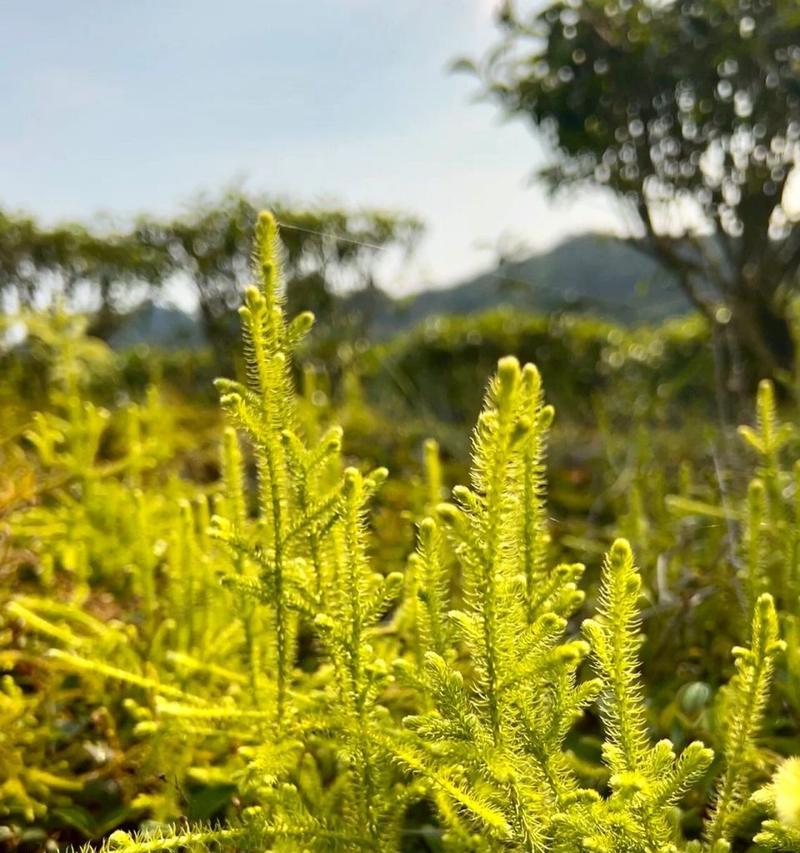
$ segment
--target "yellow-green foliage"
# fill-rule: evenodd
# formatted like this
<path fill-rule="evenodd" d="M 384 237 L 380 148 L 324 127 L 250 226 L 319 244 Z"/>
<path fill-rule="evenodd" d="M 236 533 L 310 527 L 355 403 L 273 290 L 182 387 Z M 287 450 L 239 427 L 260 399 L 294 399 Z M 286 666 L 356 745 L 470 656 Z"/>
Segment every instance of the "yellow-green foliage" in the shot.
<path fill-rule="evenodd" d="M 775 817 L 764 822 L 763 829 L 755 839 L 767 848 L 788 851 L 800 851 L 800 758 L 790 758 L 783 762 L 770 783 L 754 795 L 754 799 Z"/>
<path fill-rule="evenodd" d="M 719 755 L 699 740 L 655 738 L 658 722 L 640 671 L 642 580 L 627 540 L 616 539 L 606 553 L 592 617 L 584 620 L 583 564 L 554 561 L 546 499 L 544 459 L 554 409 L 545 404 L 539 371 L 508 356 L 500 360 L 473 435 L 471 479 L 444 502 L 440 452 L 432 441 L 424 449 L 425 483 L 416 549 L 404 574 L 373 562 L 368 506 L 387 478 L 386 469 L 365 470 L 343 454 L 341 429 L 322 422 L 295 392 L 292 357 L 314 320 L 307 312 L 288 322 L 284 316 L 277 228 L 270 214 L 262 214 L 256 232 L 254 266 L 259 285 L 247 288 L 240 313 L 247 361 L 244 382 L 218 381 L 227 424 L 221 444 L 219 480 L 206 489 L 169 472 L 165 407 L 153 393 L 144 405 L 109 414 L 90 403 L 79 381 L 65 385 L 50 412 L 35 417 L 27 437 L 55 485 L 10 518 L 16 546 L 38 554 L 39 577 L 9 595 L 3 610 L 0 709 L 0 813 L 8 816 L 7 838 L 29 826 L 71 826 L 115 851 L 198 850 L 408 850 L 648 853 L 671 851 L 718 853 L 752 842 L 760 815 L 771 815 L 758 840 L 779 849 L 795 836 L 797 774 L 788 763 L 752 802 L 749 796 L 769 777 L 770 757 L 758 746 L 776 660 L 783 646 L 772 596 L 784 567 L 760 538 L 786 490 L 778 456 L 784 439 L 767 386 L 759 395 L 759 430 L 744 435 L 760 456 L 759 478 L 747 501 L 744 544 L 749 640 L 734 651 L 735 675 L 719 693 Z M 117 807 L 96 820 L 87 793 L 99 779 L 117 785 Z M 797 519 L 781 510 L 788 566 L 796 566 Z M 49 734 L 66 716 L 89 727 L 77 738 Z M 581 730 L 602 738 L 600 749 L 586 750 Z M 118 449 L 111 459 L 99 451 L 115 434 Z M 117 827 L 139 823 L 141 832 L 130 834 Z"/>

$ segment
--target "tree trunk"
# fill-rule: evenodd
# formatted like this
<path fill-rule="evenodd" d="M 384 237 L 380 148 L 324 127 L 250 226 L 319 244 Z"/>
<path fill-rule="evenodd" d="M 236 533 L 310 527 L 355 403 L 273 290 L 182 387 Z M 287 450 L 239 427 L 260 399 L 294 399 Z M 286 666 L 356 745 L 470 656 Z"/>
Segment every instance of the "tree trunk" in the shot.
<path fill-rule="evenodd" d="M 756 382 L 762 378 L 772 378 L 782 385 L 790 384 L 796 365 L 796 343 L 790 321 L 786 314 L 776 309 L 766 294 L 757 290 L 751 290 L 730 301 L 731 321 L 750 364 L 752 382 Z"/>

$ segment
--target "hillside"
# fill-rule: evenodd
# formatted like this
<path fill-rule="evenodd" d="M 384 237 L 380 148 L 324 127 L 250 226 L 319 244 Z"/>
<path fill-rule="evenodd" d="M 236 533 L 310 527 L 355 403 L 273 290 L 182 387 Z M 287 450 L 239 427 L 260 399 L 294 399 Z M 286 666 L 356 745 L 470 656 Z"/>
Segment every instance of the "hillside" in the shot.
<path fill-rule="evenodd" d="M 108 341 L 111 347 L 117 350 L 124 350 L 141 343 L 156 344 L 167 349 L 198 349 L 203 347 L 206 341 L 203 329 L 193 316 L 175 307 L 161 306 L 147 300 L 129 313 L 119 327 L 109 336 Z"/>
<path fill-rule="evenodd" d="M 384 338 L 411 328 L 431 316 L 472 314 L 503 306 L 534 313 L 561 311 L 588 313 L 631 326 L 656 322 L 687 312 L 690 306 L 673 278 L 655 263 L 622 239 L 594 234 L 585 234 L 566 241 L 547 252 L 510 263 L 449 287 L 426 290 L 407 298 L 397 299 L 376 287 L 343 296 L 340 303 L 346 312 L 358 317 L 367 333 L 374 338 Z M 204 336 L 196 321 L 181 311 L 147 303 L 133 312 L 112 338 L 111 345 L 120 350 L 140 342 L 195 348 L 203 345 Z"/>
<path fill-rule="evenodd" d="M 621 239 L 593 234 L 585 234 L 562 243 L 548 252 L 510 263 L 447 288 L 425 291 L 403 300 L 378 300 L 372 296 L 369 312 L 372 316 L 371 331 L 381 337 L 413 326 L 429 316 L 470 314 L 501 306 L 506 306 L 539 313 L 568 310 L 579 313 L 590 313 L 629 325 L 656 322 L 688 311 L 690 306 L 674 279 L 657 264 Z M 355 310 L 366 294 L 354 294 L 349 300 Z"/>

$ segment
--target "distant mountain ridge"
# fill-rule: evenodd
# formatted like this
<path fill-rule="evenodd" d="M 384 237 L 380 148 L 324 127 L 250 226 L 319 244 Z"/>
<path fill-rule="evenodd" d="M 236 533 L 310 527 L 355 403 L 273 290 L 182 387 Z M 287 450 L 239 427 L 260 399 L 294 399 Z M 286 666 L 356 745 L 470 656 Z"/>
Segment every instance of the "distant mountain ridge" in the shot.
<path fill-rule="evenodd" d="M 505 306 L 529 312 L 547 313 L 557 311 L 589 313 L 629 325 L 653 323 L 687 312 L 691 307 L 674 276 L 667 272 L 654 260 L 643 254 L 627 240 L 596 234 L 585 234 L 563 242 L 547 252 L 509 263 L 447 288 L 426 290 L 405 299 L 381 298 L 377 293 L 371 296 L 384 304 L 371 307 L 371 332 L 383 336 L 412 327 L 432 315 L 465 315 Z M 348 297 L 354 309 L 371 294 L 363 291 Z"/>
<path fill-rule="evenodd" d="M 167 349 L 182 349 L 191 350 L 203 348 L 207 343 L 203 328 L 196 318 L 181 309 L 170 306 L 162 306 L 148 300 L 130 312 L 108 338 L 109 345 L 115 350 L 125 350 L 140 344 L 152 344 Z"/>
<path fill-rule="evenodd" d="M 627 325 L 654 323 L 688 312 L 691 306 L 673 276 L 627 241 L 616 237 L 587 233 L 562 242 L 549 251 L 508 263 L 449 287 L 425 290 L 406 298 L 395 298 L 376 287 L 358 291 L 341 298 L 342 307 L 350 313 L 363 318 L 366 331 L 375 338 L 385 338 L 413 327 L 429 317 L 439 315 L 469 315 L 504 306 L 531 313 L 571 312 L 591 314 Z M 196 348 L 202 346 L 205 339 L 201 328 L 195 319 L 178 309 L 144 303 L 113 335 L 110 343 L 119 350 L 142 342 L 164 346 Z"/>

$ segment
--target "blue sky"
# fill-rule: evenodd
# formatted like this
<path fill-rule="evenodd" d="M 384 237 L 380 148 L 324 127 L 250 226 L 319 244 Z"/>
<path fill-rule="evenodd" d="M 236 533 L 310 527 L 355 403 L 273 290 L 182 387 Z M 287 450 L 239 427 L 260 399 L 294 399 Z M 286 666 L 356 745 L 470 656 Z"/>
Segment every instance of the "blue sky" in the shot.
<path fill-rule="evenodd" d="M 461 54 L 479 55 L 492 41 L 491 0 L 170 0 L 0 0 L 0 206 L 32 212 L 49 221 L 178 209 L 200 191 L 213 192 L 231 184 L 286 195 L 303 203 L 330 202 L 401 209 L 417 214 L 427 223 L 427 235 L 410 264 L 384 269 L 384 284 L 398 294 L 430 284 L 443 285 L 491 264 L 497 244 L 545 248 L 568 234 L 588 229 L 618 230 L 621 223 L 612 206 L 596 195 L 553 204 L 529 178 L 545 155 L 535 136 L 519 122 L 505 123 L 493 105 L 475 103 L 476 81 L 446 72 L 449 61 Z"/>

